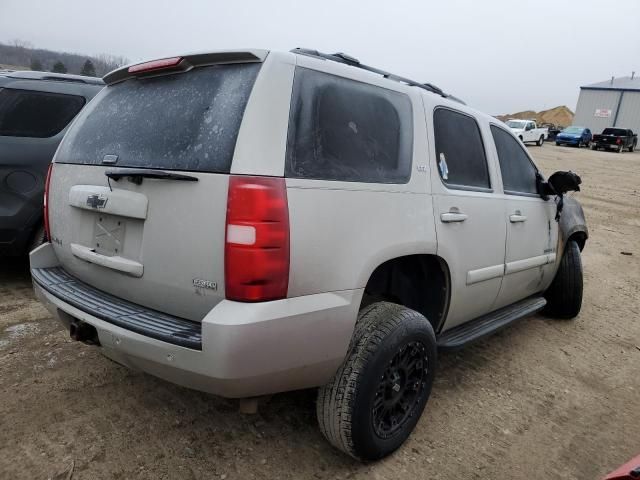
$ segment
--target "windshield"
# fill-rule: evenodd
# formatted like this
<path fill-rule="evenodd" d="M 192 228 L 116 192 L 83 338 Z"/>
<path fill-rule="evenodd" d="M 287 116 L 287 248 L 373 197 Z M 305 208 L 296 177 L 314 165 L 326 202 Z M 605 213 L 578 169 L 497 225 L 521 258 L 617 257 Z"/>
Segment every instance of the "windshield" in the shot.
<path fill-rule="evenodd" d="M 602 134 L 605 135 L 622 136 L 626 136 L 626 130 L 622 129 L 614 128 L 605 128 Z"/>
<path fill-rule="evenodd" d="M 166 75 L 144 79 L 132 79 L 105 87 L 81 113 L 63 141 L 55 162 L 93 165 L 102 165 L 105 155 L 116 155 L 118 167 L 152 168 L 220 173 L 229 173 L 237 136 L 247 102 L 260 66 L 258 63 L 211 66 L 196 68 L 186 73 Z"/>
<path fill-rule="evenodd" d="M 573 134 L 582 134 L 582 133 L 584 129 L 581 127 L 568 127 L 562 131 L 562 133 Z"/>
<path fill-rule="evenodd" d="M 526 121 L 510 120 L 506 122 L 507 126 L 511 128 L 522 129 L 524 128 L 527 122 Z"/>

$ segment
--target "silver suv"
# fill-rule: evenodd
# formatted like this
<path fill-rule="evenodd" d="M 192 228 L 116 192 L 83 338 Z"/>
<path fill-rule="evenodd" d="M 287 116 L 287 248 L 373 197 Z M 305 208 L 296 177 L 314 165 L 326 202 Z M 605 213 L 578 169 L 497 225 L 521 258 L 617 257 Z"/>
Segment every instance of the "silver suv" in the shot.
<path fill-rule="evenodd" d="M 520 142 L 501 121 L 473 110 L 431 84 L 422 84 L 366 66 L 349 56 L 297 49 L 291 52 L 229 51 L 180 56 L 124 67 L 105 76 L 106 87 L 79 115 L 61 143 L 48 177 L 45 212 L 51 241 L 31 252 L 31 270 L 37 295 L 78 340 L 96 345 L 114 361 L 184 386 L 228 397 L 245 398 L 319 386 L 317 413 L 321 431 L 334 446 L 361 460 L 378 459 L 397 449 L 413 430 L 426 404 L 434 380 L 437 350 L 458 348 L 541 309 L 555 317 L 570 318 L 579 314 L 582 296 L 581 252 L 588 235 L 580 205 L 561 194 L 578 187 L 579 177 L 564 171 L 544 180 Z"/>

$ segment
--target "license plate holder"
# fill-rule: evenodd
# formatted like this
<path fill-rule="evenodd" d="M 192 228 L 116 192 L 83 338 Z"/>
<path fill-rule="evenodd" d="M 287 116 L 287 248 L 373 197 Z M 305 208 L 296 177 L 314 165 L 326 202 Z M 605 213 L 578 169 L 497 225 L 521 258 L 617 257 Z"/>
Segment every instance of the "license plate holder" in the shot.
<path fill-rule="evenodd" d="M 105 255 L 121 255 L 123 250 L 126 226 L 126 221 L 120 216 L 105 214 L 97 214 L 94 225 L 93 246 L 96 252 Z"/>

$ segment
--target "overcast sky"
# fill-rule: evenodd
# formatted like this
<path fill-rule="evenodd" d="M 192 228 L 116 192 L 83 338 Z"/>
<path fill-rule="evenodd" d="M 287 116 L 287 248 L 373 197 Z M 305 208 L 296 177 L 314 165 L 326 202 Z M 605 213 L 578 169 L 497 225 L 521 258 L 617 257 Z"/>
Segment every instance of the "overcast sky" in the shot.
<path fill-rule="evenodd" d="M 634 69 L 640 74 L 640 0 L 569 0 L 445 0 L 284 1 L 252 0 L 241 1 L 166 0 L 0 0 L 0 43 L 19 38 L 41 48 L 87 54 L 109 53 L 124 56 L 134 61 L 189 51 L 247 47 L 287 50 L 301 46 L 329 52 L 344 51 L 364 62 L 418 80 L 433 83 L 463 99 L 473 106 L 491 114 L 511 113 L 527 109 L 540 110 L 560 105 L 575 109 L 580 86 L 618 76 L 629 76 Z"/>

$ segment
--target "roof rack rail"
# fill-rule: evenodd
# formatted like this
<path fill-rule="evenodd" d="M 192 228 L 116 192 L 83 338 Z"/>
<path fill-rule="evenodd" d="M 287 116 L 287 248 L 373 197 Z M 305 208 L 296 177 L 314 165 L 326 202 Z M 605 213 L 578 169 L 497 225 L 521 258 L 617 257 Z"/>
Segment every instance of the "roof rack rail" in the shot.
<path fill-rule="evenodd" d="M 66 82 L 81 83 L 91 85 L 105 85 L 101 78 L 78 75 L 53 73 L 49 72 L 31 71 L 15 71 L 3 74 L 11 78 L 30 80 L 55 81 Z"/>
<path fill-rule="evenodd" d="M 314 57 L 341 63 L 358 68 L 381 75 L 385 78 L 423 89 L 465 105 L 465 102 L 454 96 L 446 93 L 438 87 L 429 83 L 422 83 L 384 71 L 380 69 L 362 64 L 358 59 L 342 52 L 331 54 L 323 53 L 316 50 L 303 48 L 295 48 L 290 51 L 293 53 Z"/>

